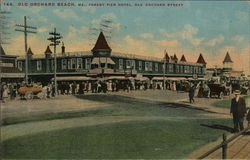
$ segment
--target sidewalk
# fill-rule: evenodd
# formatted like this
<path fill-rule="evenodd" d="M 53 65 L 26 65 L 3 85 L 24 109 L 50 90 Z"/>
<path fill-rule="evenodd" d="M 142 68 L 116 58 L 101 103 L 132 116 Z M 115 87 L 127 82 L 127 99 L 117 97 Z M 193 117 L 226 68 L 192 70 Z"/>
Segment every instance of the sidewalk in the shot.
<path fill-rule="evenodd" d="M 228 159 L 250 159 L 250 131 L 249 131 L 245 134 L 247 135 L 243 135 L 237 138 L 228 145 L 227 158 Z M 218 159 L 222 158 L 222 153 L 221 149 L 208 156 L 207 159 Z"/>
<path fill-rule="evenodd" d="M 250 130 L 249 130 L 234 140 L 232 141 L 228 144 L 227 155 L 227 159 L 250 159 Z M 200 148 L 189 155 L 186 157 L 189 159 L 196 159 L 200 156 L 208 151 L 217 145 L 221 144 L 222 140 L 222 137 L 215 142 L 210 143 Z M 222 149 L 219 149 L 208 156 L 204 159 L 222 159 Z M 231 137 L 233 135 L 231 135 L 227 137 Z"/>

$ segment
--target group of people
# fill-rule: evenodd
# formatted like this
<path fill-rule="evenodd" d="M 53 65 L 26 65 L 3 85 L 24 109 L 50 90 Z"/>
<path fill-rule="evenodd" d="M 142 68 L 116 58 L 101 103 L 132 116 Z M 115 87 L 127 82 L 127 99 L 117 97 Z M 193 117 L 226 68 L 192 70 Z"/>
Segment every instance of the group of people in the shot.
<path fill-rule="evenodd" d="M 58 94 L 84 94 L 85 92 L 100 93 L 124 91 L 126 91 L 128 92 L 132 90 L 146 90 L 150 88 L 150 84 L 148 82 L 123 80 L 112 80 L 114 81 L 108 80 L 110 81 L 95 81 L 75 82 L 58 82 Z"/>
<path fill-rule="evenodd" d="M 159 89 L 163 89 L 163 82 L 138 81 L 122 80 L 115 80 L 111 81 L 96 81 L 74 82 L 58 82 L 58 94 L 73 94 L 71 95 L 80 94 L 84 94 L 85 92 L 100 93 L 124 91 L 136 90 Z M 210 91 L 208 86 L 206 82 L 201 82 L 201 81 L 197 83 L 193 82 L 186 82 L 182 83 L 181 81 L 166 81 L 165 87 L 169 90 L 178 91 L 188 91 L 189 99 L 190 104 L 195 102 L 194 98 L 197 92 L 197 97 L 209 97 Z M 248 125 L 250 125 L 250 108 L 247 112 L 246 103 L 244 98 L 240 97 L 241 91 L 239 90 L 234 90 L 235 97 L 231 100 L 231 105 L 230 112 L 233 117 L 234 131 L 237 132 L 244 129 L 243 123 L 245 116 L 248 121 Z M 0 86 L 0 99 L 4 104 L 8 98 L 11 100 L 15 99 L 18 95 L 18 89 L 26 84 L 22 83 L 6 83 L 2 82 Z M 47 98 L 54 97 L 56 92 L 55 87 L 54 82 L 43 85 L 40 83 L 34 83 L 30 86 L 38 86 L 42 88 L 42 91 Z"/>
<path fill-rule="evenodd" d="M 1 99 L 4 104 L 9 97 L 12 100 L 16 98 L 18 94 L 17 91 L 19 87 L 20 89 L 21 84 L 19 83 L 3 83 L 5 82 L 1 83 L 0 88 L 0 101 Z"/>

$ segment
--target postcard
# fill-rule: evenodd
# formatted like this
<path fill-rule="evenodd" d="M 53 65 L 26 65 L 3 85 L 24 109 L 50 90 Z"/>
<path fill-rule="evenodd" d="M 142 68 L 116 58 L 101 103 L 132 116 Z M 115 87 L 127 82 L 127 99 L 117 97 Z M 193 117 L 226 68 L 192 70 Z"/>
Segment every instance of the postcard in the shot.
<path fill-rule="evenodd" d="M 250 29 L 250 2 L 246 0 L 237 1 L 175 0 L 0 0 L 0 68 L 1 72 L 0 81 L 1 120 L 0 133 L 0 159 L 250 159 Z"/>

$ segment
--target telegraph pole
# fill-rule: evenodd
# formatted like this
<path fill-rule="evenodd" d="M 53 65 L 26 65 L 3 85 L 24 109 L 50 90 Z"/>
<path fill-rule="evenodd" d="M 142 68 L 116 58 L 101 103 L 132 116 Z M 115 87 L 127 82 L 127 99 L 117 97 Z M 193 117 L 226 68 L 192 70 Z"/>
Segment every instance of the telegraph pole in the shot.
<path fill-rule="evenodd" d="M 24 24 L 16 24 L 16 27 L 21 27 L 24 29 L 15 29 L 15 31 L 23 32 L 24 34 L 24 38 L 25 52 L 26 56 L 25 54 L 25 82 L 28 83 L 28 60 L 27 49 L 28 51 L 27 46 L 28 46 L 27 41 L 27 37 L 28 33 L 32 33 L 34 34 L 38 32 L 34 31 L 34 30 L 38 29 L 36 27 L 28 26 L 27 23 L 27 19 L 25 15 L 24 17 Z M 28 30 L 29 29 L 31 30 Z"/>
<path fill-rule="evenodd" d="M 60 41 L 59 40 L 63 37 L 58 33 L 56 32 L 56 28 L 55 27 L 53 32 L 49 32 L 49 36 L 50 35 L 52 36 L 47 39 L 48 40 L 52 42 L 50 45 L 50 46 L 54 46 L 54 79 L 55 93 L 55 97 L 57 94 L 57 76 L 56 78 L 57 66 L 56 51 L 56 46 L 60 44 Z"/>
<path fill-rule="evenodd" d="M 166 50 L 164 50 L 164 59 L 163 72 L 163 89 L 166 90 L 166 81 L 165 77 L 166 65 Z"/>

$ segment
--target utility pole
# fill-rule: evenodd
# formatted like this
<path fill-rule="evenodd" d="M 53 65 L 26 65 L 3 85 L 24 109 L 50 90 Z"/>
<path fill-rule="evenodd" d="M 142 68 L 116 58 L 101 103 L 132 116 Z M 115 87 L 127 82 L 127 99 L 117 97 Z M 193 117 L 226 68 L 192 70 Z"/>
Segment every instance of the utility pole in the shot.
<path fill-rule="evenodd" d="M 25 82 L 28 83 L 28 60 L 27 49 L 28 51 L 27 46 L 28 46 L 27 41 L 27 37 L 28 33 L 32 33 L 34 34 L 38 32 L 34 31 L 34 30 L 38 29 L 36 27 L 28 26 L 27 23 L 27 19 L 25 15 L 24 17 L 24 24 L 16 24 L 16 27 L 21 27 L 24 29 L 15 29 L 15 31 L 23 32 L 24 33 L 24 37 L 25 53 Z M 29 29 L 34 29 L 32 30 L 27 30 Z"/>
<path fill-rule="evenodd" d="M 165 77 L 166 65 L 166 50 L 164 50 L 164 58 L 163 71 L 163 89 L 166 90 L 166 81 Z"/>
<path fill-rule="evenodd" d="M 50 35 L 52 36 L 47 39 L 48 40 L 52 42 L 50 45 L 50 46 L 54 46 L 54 79 L 55 93 L 55 97 L 57 94 L 57 75 L 56 77 L 57 70 L 57 66 L 56 51 L 56 46 L 60 44 L 60 41 L 59 40 L 63 37 L 58 33 L 56 32 L 56 28 L 55 27 L 53 32 L 49 32 L 49 36 Z"/>

